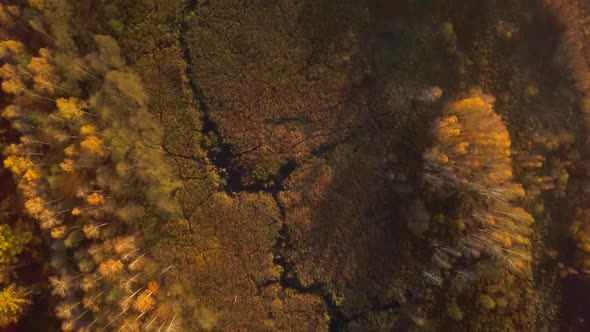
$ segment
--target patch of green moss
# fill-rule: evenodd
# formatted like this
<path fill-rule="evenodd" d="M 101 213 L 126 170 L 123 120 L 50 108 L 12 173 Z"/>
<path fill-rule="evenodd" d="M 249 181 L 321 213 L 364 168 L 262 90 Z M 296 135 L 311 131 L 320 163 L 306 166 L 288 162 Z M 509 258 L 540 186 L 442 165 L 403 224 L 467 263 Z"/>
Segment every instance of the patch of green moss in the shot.
<path fill-rule="evenodd" d="M 125 27 L 123 23 L 119 20 L 115 19 L 110 19 L 107 23 L 108 28 L 114 33 L 118 35 L 119 34 L 123 31 Z"/>
<path fill-rule="evenodd" d="M 456 300 L 452 300 L 454 301 L 446 308 L 446 313 L 448 317 L 455 321 L 459 321 L 463 320 L 464 316 L 464 314 L 459 306 L 457 305 Z"/>
<path fill-rule="evenodd" d="M 491 310 L 495 308 L 496 307 L 496 303 L 493 298 L 488 295 L 485 295 L 485 294 L 481 296 L 479 300 L 482 307 L 487 310 Z"/>

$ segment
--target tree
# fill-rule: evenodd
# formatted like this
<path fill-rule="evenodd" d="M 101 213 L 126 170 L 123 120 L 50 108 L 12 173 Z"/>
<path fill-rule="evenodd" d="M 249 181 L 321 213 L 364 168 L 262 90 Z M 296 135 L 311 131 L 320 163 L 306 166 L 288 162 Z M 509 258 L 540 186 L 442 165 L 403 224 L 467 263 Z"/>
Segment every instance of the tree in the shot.
<path fill-rule="evenodd" d="M 74 160 L 70 159 L 71 158 L 66 158 L 63 162 L 59 164 L 60 168 L 66 173 L 70 173 L 74 172 L 75 168 L 75 165 Z"/>
<path fill-rule="evenodd" d="M 101 276 L 108 280 L 113 280 L 117 275 L 123 271 L 123 264 L 119 261 L 121 260 L 116 260 L 111 258 L 100 264 L 98 271 L 99 272 Z"/>
<path fill-rule="evenodd" d="M 14 156 L 8 156 L 3 162 L 4 166 L 12 171 L 15 175 L 21 175 L 25 173 L 29 170 L 34 166 L 33 162 L 29 159 L 24 157 Z"/>
<path fill-rule="evenodd" d="M 96 132 L 97 131 L 95 126 L 91 124 L 89 124 L 82 126 L 80 129 L 80 134 L 84 136 L 91 136 L 95 134 Z"/>
<path fill-rule="evenodd" d="M 28 292 L 25 288 L 19 287 L 14 284 L 9 284 L 0 291 L 0 327 L 4 327 L 10 324 L 16 323 L 27 307 L 31 302 L 28 297 Z"/>
<path fill-rule="evenodd" d="M 120 49 L 116 41 L 113 37 L 104 35 L 96 35 L 94 38 L 96 45 L 98 49 L 98 53 L 92 53 L 86 56 L 87 61 L 89 62 L 89 66 L 94 70 L 100 73 L 104 73 L 112 68 L 119 69 L 124 67 L 124 62 L 121 57 Z"/>
<path fill-rule="evenodd" d="M 149 291 L 155 294 L 157 293 L 159 289 L 159 285 L 158 284 L 155 280 L 152 280 L 148 282 L 147 287 Z"/>
<path fill-rule="evenodd" d="M 483 253 L 505 261 L 513 270 L 525 270 L 530 262 L 530 226 L 534 221 L 533 217 L 523 209 L 512 205 L 516 200 L 525 196 L 525 192 L 521 185 L 512 181 L 513 176 L 510 149 L 511 141 L 507 130 L 500 117 L 493 110 L 493 98 L 477 92 L 474 96 L 451 104 L 444 110 L 442 116 L 434 121 L 432 128 L 435 145 L 424 153 L 424 180 L 436 190 L 444 192 L 462 192 L 473 198 L 474 212 L 464 220 L 468 226 L 461 234 L 455 249 L 452 250 L 467 258 L 477 258 Z M 450 268 L 454 258 L 450 250 L 437 249 L 433 256 L 433 260 L 439 267 Z"/>
<path fill-rule="evenodd" d="M 107 149 L 106 149 L 102 140 L 96 136 L 89 136 L 83 140 L 80 144 L 81 150 L 89 155 L 93 157 L 100 158 L 106 158 L 109 154 Z"/>
<path fill-rule="evenodd" d="M 0 69 L 0 76 L 3 79 L 2 84 L 2 90 L 6 93 L 16 95 L 20 95 L 22 91 L 26 90 L 26 87 L 22 80 L 22 74 L 17 67 L 6 62 Z"/>
<path fill-rule="evenodd" d="M 56 202 L 46 202 L 43 198 L 39 197 L 33 197 L 25 201 L 25 209 L 30 216 L 38 220 L 41 224 L 41 229 L 48 229 L 57 226 L 61 224 L 61 220 L 57 219 L 54 212 L 49 209 L 50 204 Z"/>
<path fill-rule="evenodd" d="M 53 93 L 56 86 L 56 76 L 53 69 L 53 66 L 50 65 L 45 58 L 41 57 L 32 57 L 27 67 L 27 68 L 33 77 L 34 87 L 35 91 Z"/>
<path fill-rule="evenodd" d="M 149 290 L 145 290 L 138 296 L 136 300 L 133 304 L 133 307 L 137 312 L 142 313 L 149 311 L 155 305 L 155 301 L 152 296 L 153 292 Z"/>
<path fill-rule="evenodd" d="M 0 4 L 0 30 L 1 34 L 0 35 L 4 37 L 7 37 L 7 31 L 10 27 L 11 29 L 14 24 L 14 21 L 12 12 L 14 11 L 9 10 L 8 7 L 16 7 L 14 6 L 5 6 L 4 4 Z"/>
<path fill-rule="evenodd" d="M 100 227 L 101 227 L 107 224 L 103 224 L 101 225 L 92 224 L 88 224 L 83 227 L 83 231 L 86 237 L 90 239 L 98 239 L 100 236 Z"/>
<path fill-rule="evenodd" d="M 435 146 L 424 153 L 426 175 L 425 179 L 430 182 L 439 190 L 447 189 L 452 190 L 461 188 L 480 193 L 494 199 L 505 200 L 508 193 L 502 188 L 504 183 L 512 178 L 510 154 L 510 139 L 507 131 L 499 116 L 494 113 L 492 107 L 493 98 L 479 94 L 473 97 L 452 104 L 443 112 L 443 116 L 435 121 L 433 127 L 433 132 L 435 139 Z"/>
<path fill-rule="evenodd" d="M 95 294 L 91 293 L 84 297 L 83 302 L 83 306 L 93 312 L 97 312 L 100 311 L 100 297 Z"/>
<path fill-rule="evenodd" d="M 57 98 L 56 103 L 58 110 L 58 114 L 67 120 L 74 120 L 80 118 L 84 113 L 82 110 L 86 108 L 88 104 L 86 102 L 74 97 L 68 98 Z"/>
<path fill-rule="evenodd" d="M 69 293 L 70 289 L 73 287 L 72 282 L 73 279 L 70 279 L 69 276 L 65 275 L 61 277 L 49 277 L 49 281 L 52 287 L 52 293 L 53 295 L 57 295 L 63 298 L 66 298 Z"/>
<path fill-rule="evenodd" d="M 145 106 L 147 103 L 148 97 L 138 76 L 132 73 L 114 70 L 108 72 L 105 77 L 105 80 L 112 93 L 119 94 L 135 102 L 140 106 Z"/>
<path fill-rule="evenodd" d="M 122 207 L 121 207 L 116 210 L 116 216 L 122 221 L 131 224 L 140 220 L 145 214 L 145 208 L 138 204 L 128 204 Z"/>
<path fill-rule="evenodd" d="M 24 46 L 21 42 L 13 40 L 3 40 L 5 41 L 0 41 L 0 59 L 5 59 L 9 56 L 12 56 L 21 54 L 25 51 L 25 47 Z"/>
<path fill-rule="evenodd" d="M 25 90 L 25 86 L 24 84 L 19 77 L 14 77 L 12 78 L 7 80 L 3 80 L 1 87 L 4 92 L 8 94 L 18 95 L 23 91 Z"/>
<path fill-rule="evenodd" d="M 104 196 L 98 193 L 91 193 L 86 199 L 87 202 L 91 205 L 101 205 L 105 204 L 105 201 Z"/>
<path fill-rule="evenodd" d="M 3 265 L 16 263 L 16 256 L 21 253 L 27 244 L 32 238 L 32 234 L 28 232 L 23 232 L 16 230 L 12 229 L 9 225 L 5 224 L 0 226 L 0 264 L 4 264 Z"/>
<path fill-rule="evenodd" d="M 115 252 L 120 255 L 123 255 L 129 252 L 137 249 L 137 246 L 135 237 L 131 236 L 126 236 L 122 237 L 119 237 L 115 238 L 112 242 L 113 246 L 114 253 Z"/>

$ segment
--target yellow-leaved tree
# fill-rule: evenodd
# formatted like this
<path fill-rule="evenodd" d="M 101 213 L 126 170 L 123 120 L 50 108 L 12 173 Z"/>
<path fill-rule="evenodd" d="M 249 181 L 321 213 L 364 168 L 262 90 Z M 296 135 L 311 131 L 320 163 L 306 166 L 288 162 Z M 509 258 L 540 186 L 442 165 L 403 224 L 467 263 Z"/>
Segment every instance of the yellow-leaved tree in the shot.
<path fill-rule="evenodd" d="M 440 267 L 449 268 L 453 260 L 458 256 L 473 258 L 485 254 L 502 260 L 511 268 L 518 271 L 526 270 L 531 259 L 529 234 L 531 225 L 534 221 L 531 215 L 521 208 L 512 205 L 526 194 L 521 185 L 513 181 L 509 134 L 500 116 L 493 111 L 494 98 L 476 91 L 472 96 L 447 106 L 441 117 L 434 121 L 433 126 L 434 146 L 424 153 L 424 180 L 438 192 L 461 192 L 474 199 L 474 210 L 466 220 L 466 226 L 462 230 L 454 250 L 437 250 L 433 259 Z"/>
<path fill-rule="evenodd" d="M 87 108 L 87 103 L 84 101 L 74 97 L 68 98 L 57 98 L 56 103 L 58 110 L 59 115 L 63 117 L 64 119 L 69 120 L 74 120 L 80 118 L 84 114 L 83 109 Z"/>
<path fill-rule="evenodd" d="M 17 322 L 19 318 L 23 313 L 26 307 L 31 303 L 28 297 L 28 292 L 25 288 L 19 287 L 14 284 L 9 284 L 0 291 L 0 328 Z"/>
<path fill-rule="evenodd" d="M 28 305 L 31 303 L 29 299 L 29 292 L 26 288 L 18 286 L 12 282 L 4 286 L 0 292 L 0 328 L 16 322 L 23 313 Z M 19 231 L 6 224 L 0 225 L 0 274 L 2 269 L 8 268 L 17 262 L 17 257 L 23 250 L 32 237 L 31 233 Z"/>

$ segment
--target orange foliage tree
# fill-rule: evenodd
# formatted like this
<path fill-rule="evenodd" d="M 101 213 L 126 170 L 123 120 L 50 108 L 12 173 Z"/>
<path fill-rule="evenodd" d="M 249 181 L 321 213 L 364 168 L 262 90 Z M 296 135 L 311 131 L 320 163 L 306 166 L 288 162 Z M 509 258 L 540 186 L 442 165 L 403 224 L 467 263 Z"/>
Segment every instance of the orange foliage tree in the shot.
<path fill-rule="evenodd" d="M 440 267 L 450 268 L 453 257 L 463 256 L 473 258 L 485 254 L 501 259 L 515 270 L 525 270 L 530 260 L 529 240 L 530 226 L 535 220 L 524 209 L 511 205 L 519 198 L 523 197 L 525 193 L 521 185 L 512 181 L 513 177 L 511 165 L 510 148 L 511 142 L 508 132 L 499 115 L 493 112 L 493 97 L 478 92 L 472 97 L 450 104 L 443 112 L 442 116 L 434 121 L 433 127 L 434 145 L 424 153 L 424 180 L 432 185 L 436 190 L 445 192 L 460 191 L 476 198 L 476 208 L 466 221 L 466 226 L 454 250 L 437 250 L 433 259 Z"/>

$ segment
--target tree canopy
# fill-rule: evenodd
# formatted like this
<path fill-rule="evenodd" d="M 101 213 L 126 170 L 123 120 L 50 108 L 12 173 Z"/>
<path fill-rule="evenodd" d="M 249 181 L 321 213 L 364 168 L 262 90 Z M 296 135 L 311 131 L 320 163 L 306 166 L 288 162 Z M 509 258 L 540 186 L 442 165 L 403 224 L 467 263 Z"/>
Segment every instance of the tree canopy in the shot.
<path fill-rule="evenodd" d="M 432 127 L 434 145 L 424 153 L 424 179 L 438 192 L 461 192 L 474 197 L 474 209 L 466 219 L 467 227 L 462 228 L 458 241 L 452 245 L 457 251 L 437 250 L 432 258 L 436 264 L 447 269 L 458 256 L 472 259 L 487 255 L 500 259 L 513 269 L 519 271 L 526 270 L 531 259 L 529 234 L 531 225 L 534 221 L 531 215 L 523 209 L 512 205 L 520 198 L 524 197 L 525 192 L 520 184 L 513 182 L 509 134 L 500 116 L 494 113 L 493 108 L 494 98 L 476 91 L 473 96 L 451 104 L 446 107 L 441 117 L 435 120 Z"/>

